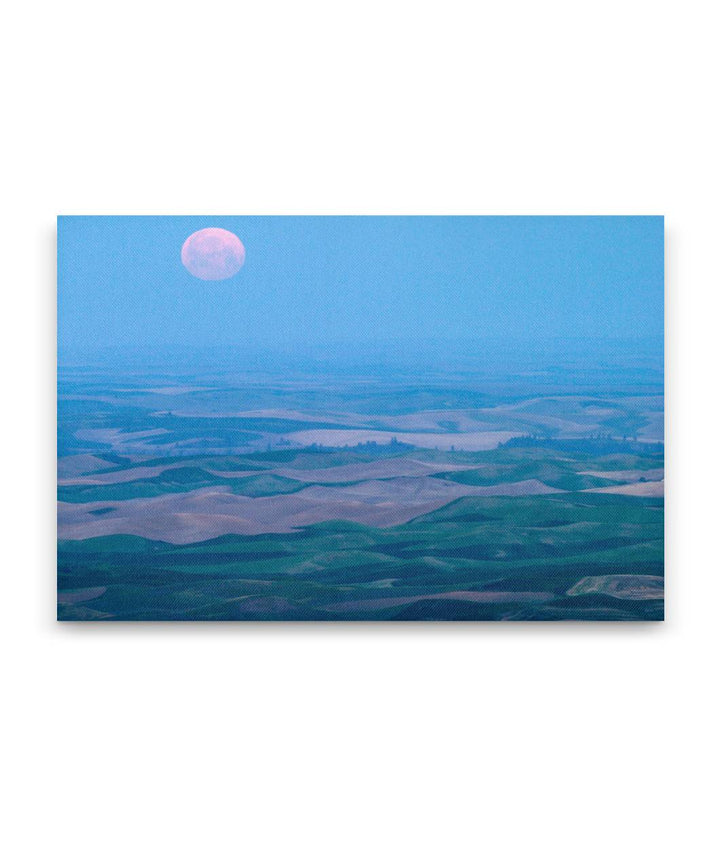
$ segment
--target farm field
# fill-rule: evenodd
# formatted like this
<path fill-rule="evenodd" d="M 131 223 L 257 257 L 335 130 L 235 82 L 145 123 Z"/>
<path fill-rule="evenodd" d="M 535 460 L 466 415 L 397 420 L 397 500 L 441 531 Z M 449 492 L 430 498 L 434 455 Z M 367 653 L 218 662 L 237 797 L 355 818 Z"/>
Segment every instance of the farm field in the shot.
<path fill-rule="evenodd" d="M 200 437 L 184 447 L 176 437 L 198 431 L 197 417 L 179 417 L 170 449 L 165 434 L 152 427 L 158 412 L 138 407 L 129 420 L 116 401 L 99 401 L 90 419 L 86 409 L 81 420 L 106 423 L 100 429 L 77 429 L 76 412 L 67 419 L 81 448 L 58 458 L 58 615 L 61 620 L 579 620 L 659 620 L 663 614 L 663 443 L 601 435 L 578 437 L 551 430 L 543 437 L 508 430 L 504 442 L 490 449 L 463 448 L 464 434 L 476 432 L 480 414 L 464 410 L 449 448 L 411 445 L 390 432 L 381 444 L 374 439 L 349 446 L 295 445 L 292 438 L 300 412 L 290 419 L 252 414 L 252 432 L 237 415 L 215 417 L 231 435 L 232 454 L 199 453 Z M 556 399 L 533 402 L 532 411 L 570 422 L 582 417 L 580 405 Z M 445 437 L 450 415 L 414 414 L 416 423 Z M 241 446 L 242 438 L 256 431 L 262 436 L 263 451 L 254 439 Z M 377 426 L 390 416 L 376 413 L 371 419 Z M 643 399 L 641 408 L 658 406 Z"/>

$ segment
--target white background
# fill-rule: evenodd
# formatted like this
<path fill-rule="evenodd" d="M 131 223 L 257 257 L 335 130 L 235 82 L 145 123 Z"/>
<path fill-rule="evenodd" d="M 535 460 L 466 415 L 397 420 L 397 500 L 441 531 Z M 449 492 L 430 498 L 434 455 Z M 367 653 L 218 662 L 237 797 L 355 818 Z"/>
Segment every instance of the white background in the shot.
<path fill-rule="evenodd" d="M 703 854 L 717 851 L 717 636 L 720 602 L 717 540 L 718 30 L 711 2 L 401 2 L 81 2 L 11 3 L 3 15 L 2 249 L 3 460 L 2 667 L 2 836 L 7 854 L 457 854 Z M 59 213 L 665 213 L 667 226 L 668 430 L 668 619 L 664 625 L 196 626 L 72 626 L 54 624 L 54 216 Z"/>

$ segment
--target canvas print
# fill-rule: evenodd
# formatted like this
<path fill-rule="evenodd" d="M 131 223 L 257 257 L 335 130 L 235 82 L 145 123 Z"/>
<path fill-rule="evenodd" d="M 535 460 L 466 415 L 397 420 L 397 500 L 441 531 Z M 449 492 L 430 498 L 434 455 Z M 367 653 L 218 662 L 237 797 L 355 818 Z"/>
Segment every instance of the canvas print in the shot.
<path fill-rule="evenodd" d="M 67 216 L 58 219 L 58 619 L 70 621 L 653 621 L 663 619 L 664 521 L 663 352 L 664 228 L 662 217 Z"/>

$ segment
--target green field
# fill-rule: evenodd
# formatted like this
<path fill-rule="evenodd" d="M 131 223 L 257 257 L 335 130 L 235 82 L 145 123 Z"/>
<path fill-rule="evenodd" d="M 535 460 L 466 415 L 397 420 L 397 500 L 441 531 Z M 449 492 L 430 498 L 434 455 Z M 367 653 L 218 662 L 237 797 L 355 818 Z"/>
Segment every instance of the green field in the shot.
<path fill-rule="evenodd" d="M 84 368 L 62 372 L 58 411 L 58 615 L 61 620 L 425 620 L 661 619 L 663 615 L 662 371 L 640 363 L 634 368 L 549 366 L 542 375 L 512 375 L 494 368 L 399 374 L 378 369 L 360 377 L 335 369 L 327 376 L 316 365 L 260 372 L 218 370 L 140 374 Z M 472 445 L 482 433 L 507 432 L 486 445 Z"/>
<path fill-rule="evenodd" d="M 662 463 L 661 456 L 624 453 L 603 456 L 538 449 L 513 448 L 473 454 L 458 453 L 453 461 L 488 465 L 488 469 L 438 474 L 439 479 L 506 481 L 534 477 L 565 491 L 544 496 L 463 497 L 399 526 L 379 528 L 341 521 L 322 522 L 286 534 L 230 535 L 182 546 L 123 534 L 58 542 L 59 618 L 64 619 L 361 620 L 486 619 L 545 620 L 568 619 L 630 620 L 663 618 L 663 600 L 652 591 L 663 574 L 663 500 L 659 498 L 580 492 L 599 480 L 577 474 L 582 470 L 650 469 Z M 96 488 L 66 489 L 65 501 L 84 502 L 117 499 L 149 490 L 190 490 L 204 482 L 203 467 L 165 471 L 162 478 Z M 239 479 L 234 488 L 255 491 L 297 489 L 272 475 Z M 277 466 L 278 452 L 235 460 L 235 465 Z M 640 592 L 616 592 L 610 582 L 621 575 L 636 576 Z M 362 456 L 361 452 L 328 452 L 327 465 Z M 318 455 L 304 453 L 304 459 L 318 463 Z M 458 599 L 451 592 L 476 593 Z M 322 467 L 318 467 L 318 483 L 322 483 Z"/>

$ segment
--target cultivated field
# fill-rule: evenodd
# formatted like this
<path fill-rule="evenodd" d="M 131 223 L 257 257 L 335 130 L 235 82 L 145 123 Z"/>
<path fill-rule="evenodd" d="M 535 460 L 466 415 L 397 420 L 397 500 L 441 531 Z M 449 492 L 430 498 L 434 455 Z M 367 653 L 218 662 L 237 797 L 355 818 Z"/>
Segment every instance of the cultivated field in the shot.
<path fill-rule="evenodd" d="M 60 377 L 58 440 L 58 612 L 60 619 L 447 620 L 659 619 L 663 613 L 663 465 L 661 384 L 640 374 L 631 385 L 607 387 L 602 378 L 575 379 L 569 391 L 553 380 L 540 395 L 521 380 L 492 381 L 464 376 L 440 384 L 406 380 L 213 374 L 181 377 L 158 374 L 123 376 L 75 369 Z"/>

